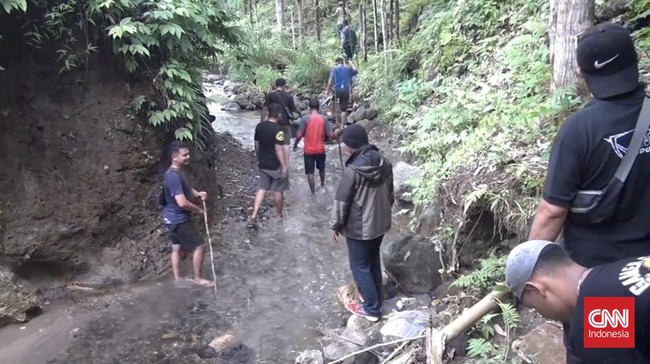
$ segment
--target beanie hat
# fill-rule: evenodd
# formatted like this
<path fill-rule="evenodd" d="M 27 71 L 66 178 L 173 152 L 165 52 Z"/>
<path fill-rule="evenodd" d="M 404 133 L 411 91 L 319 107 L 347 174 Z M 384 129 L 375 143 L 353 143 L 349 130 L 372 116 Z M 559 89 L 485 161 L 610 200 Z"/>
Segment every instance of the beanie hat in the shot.
<path fill-rule="evenodd" d="M 369 144 L 368 136 L 366 130 L 362 126 L 357 124 L 353 124 L 344 129 L 342 136 L 342 141 L 349 147 L 353 149 L 358 149 Z"/>

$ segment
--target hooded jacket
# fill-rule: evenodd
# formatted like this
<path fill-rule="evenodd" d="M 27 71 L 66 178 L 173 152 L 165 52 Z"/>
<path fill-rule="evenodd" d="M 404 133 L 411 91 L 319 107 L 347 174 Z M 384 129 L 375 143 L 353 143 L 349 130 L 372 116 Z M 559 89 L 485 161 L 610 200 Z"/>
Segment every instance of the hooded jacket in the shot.
<path fill-rule="evenodd" d="M 394 200 L 393 179 L 392 165 L 388 159 L 384 157 L 375 145 L 368 145 L 356 151 L 347 161 L 343 175 L 337 190 L 332 214 L 331 229 L 340 233 L 348 238 L 360 240 L 371 240 L 385 234 L 391 227 L 392 215 L 391 211 Z"/>

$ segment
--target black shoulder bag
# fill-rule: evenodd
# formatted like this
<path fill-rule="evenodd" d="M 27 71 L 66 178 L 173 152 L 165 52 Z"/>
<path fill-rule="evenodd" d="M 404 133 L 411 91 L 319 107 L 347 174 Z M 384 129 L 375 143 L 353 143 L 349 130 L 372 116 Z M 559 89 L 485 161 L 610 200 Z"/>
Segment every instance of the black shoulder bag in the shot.
<path fill-rule="evenodd" d="M 650 125 L 650 97 L 646 96 L 630 142 L 626 152 L 615 173 L 614 176 L 605 188 L 601 190 L 585 190 L 579 191 L 574 200 L 570 209 L 569 220 L 575 223 L 588 225 L 591 224 L 598 224 L 610 220 L 615 214 L 618 206 L 620 195 L 630 171 L 639 152 L 644 139 L 645 139 Z"/>
<path fill-rule="evenodd" d="M 277 91 L 274 91 L 278 96 L 286 113 L 288 118 L 288 121 L 291 125 L 291 122 L 295 120 L 295 119 L 291 111 L 289 110 L 284 102 L 283 98 L 281 93 L 276 90 Z"/>

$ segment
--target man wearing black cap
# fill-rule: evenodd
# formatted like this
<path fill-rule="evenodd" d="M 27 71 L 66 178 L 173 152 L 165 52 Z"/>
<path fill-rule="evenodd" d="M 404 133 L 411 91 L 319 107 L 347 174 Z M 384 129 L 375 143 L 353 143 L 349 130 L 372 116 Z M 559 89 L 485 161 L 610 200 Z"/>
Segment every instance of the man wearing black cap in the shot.
<path fill-rule="evenodd" d="M 534 309 L 544 317 L 570 325 L 567 342 L 575 362 L 592 364 L 605 363 L 650 363 L 650 332 L 647 327 L 650 320 L 650 281 L 645 278 L 650 270 L 650 256 L 629 258 L 592 268 L 588 268 L 574 262 L 558 244 L 540 240 L 526 242 L 515 247 L 508 256 L 505 273 L 507 284 L 513 294 L 526 306 Z M 617 307 L 613 309 L 606 307 L 609 301 Z M 607 317 L 610 312 L 615 315 Z"/>
<path fill-rule="evenodd" d="M 553 145 L 541 203 L 537 210 L 529 236 L 530 240 L 557 241 L 562 231 L 566 251 L 575 262 L 588 268 L 625 258 L 650 254 L 650 225 L 646 219 L 650 214 L 650 155 L 650 141 L 647 137 L 643 142 L 627 179 L 617 204 L 616 212 L 612 218 L 597 224 L 580 222 L 577 208 L 572 209 L 579 191 L 583 194 L 603 190 L 612 179 L 626 151 L 638 120 L 645 95 L 644 86 L 639 83 L 637 56 L 629 31 L 624 27 L 611 23 L 603 23 L 589 29 L 576 37 L 578 72 L 584 78 L 593 97 L 589 104 L 566 120 L 560 128 Z"/>
<path fill-rule="evenodd" d="M 380 153 L 376 146 L 369 144 L 368 136 L 362 125 L 354 124 L 343 130 L 342 139 L 351 155 L 346 162 L 346 167 L 337 190 L 332 215 L 331 228 L 333 232 L 333 238 L 336 242 L 340 233 L 346 237 L 350 266 L 353 278 L 363 299 L 363 303 L 352 302 L 346 308 L 352 313 L 372 321 L 378 321 L 383 300 L 382 291 L 382 278 L 380 256 L 380 247 L 384 234 L 391 229 L 391 209 L 394 201 L 392 163 Z"/>

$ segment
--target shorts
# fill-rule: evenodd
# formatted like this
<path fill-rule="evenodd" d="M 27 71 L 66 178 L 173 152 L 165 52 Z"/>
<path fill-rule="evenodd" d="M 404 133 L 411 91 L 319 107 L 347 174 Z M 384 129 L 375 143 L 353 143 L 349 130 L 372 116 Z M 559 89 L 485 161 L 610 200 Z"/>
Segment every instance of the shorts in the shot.
<path fill-rule="evenodd" d="M 187 221 L 182 223 L 176 224 L 168 224 L 166 225 L 170 233 L 170 237 L 173 244 L 181 246 L 188 251 L 191 251 L 203 244 L 203 239 L 197 230 L 191 222 Z"/>
<path fill-rule="evenodd" d="M 287 179 L 282 177 L 282 173 L 281 169 L 273 170 L 259 169 L 259 177 L 258 186 L 259 190 L 269 191 L 274 192 L 283 192 L 288 190 L 289 185 Z"/>
<path fill-rule="evenodd" d="M 348 110 L 349 104 L 350 94 L 348 89 L 344 88 L 337 88 L 335 91 L 335 96 L 339 104 L 339 112 L 344 112 Z"/>
<path fill-rule="evenodd" d="M 280 125 L 281 128 L 284 134 L 284 140 L 282 143 L 282 145 L 286 145 L 290 146 L 291 143 L 292 129 L 290 125 Z"/>
<path fill-rule="evenodd" d="M 318 154 L 314 155 L 306 154 L 304 156 L 305 174 L 314 174 L 315 170 L 314 165 L 320 171 L 324 171 L 325 167 L 326 156 L 323 152 L 323 154 Z"/>
<path fill-rule="evenodd" d="M 345 46 L 347 47 L 343 47 L 344 54 L 347 60 L 352 60 L 354 56 L 354 52 L 355 50 L 353 46 Z"/>

